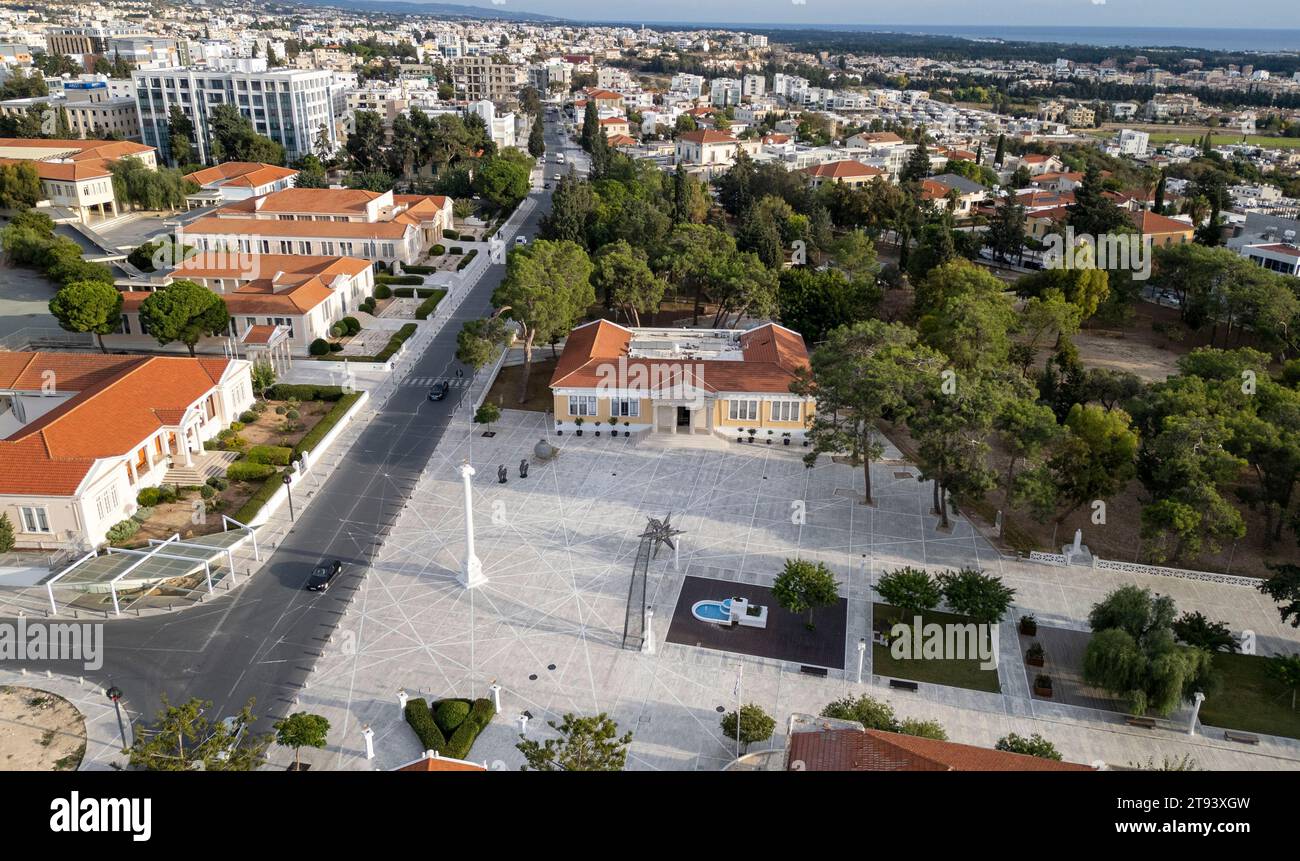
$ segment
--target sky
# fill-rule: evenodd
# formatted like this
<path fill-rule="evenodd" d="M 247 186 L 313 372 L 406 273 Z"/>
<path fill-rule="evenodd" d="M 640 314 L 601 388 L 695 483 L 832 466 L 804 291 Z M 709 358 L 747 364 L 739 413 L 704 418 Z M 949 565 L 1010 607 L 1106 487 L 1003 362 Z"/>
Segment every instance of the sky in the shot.
<path fill-rule="evenodd" d="M 1300 28 L 1300 4 L 1293 0 L 1058 0 L 918 0 L 885 3 L 862 0 L 639 0 L 493 0 L 493 6 L 583 20 L 631 20 L 695 22 L 809 24 L 855 24 L 884 25 L 938 23 L 949 25 L 1032 25 L 1120 27 L 1263 27 Z M 484 0 L 469 0 L 485 6 Z"/>

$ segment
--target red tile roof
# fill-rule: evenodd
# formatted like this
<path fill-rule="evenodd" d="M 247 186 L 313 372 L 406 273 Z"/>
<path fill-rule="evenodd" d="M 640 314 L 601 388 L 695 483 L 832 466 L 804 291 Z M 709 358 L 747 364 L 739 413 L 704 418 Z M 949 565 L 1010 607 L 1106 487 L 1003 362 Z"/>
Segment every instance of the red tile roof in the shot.
<path fill-rule="evenodd" d="M 700 131 L 687 132 L 680 135 L 679 139 L 694 143 L 701 144 L 735 143 L 738 141 L 732 135 L 726 132 L 714 130 L 698 130 Z"/>
<path fill-rule="evenodd" d="M 40 390 L 50 371 L 58 389 L 78 393 L 0 442 L 0 494 L 72 496 L 97 458 L 124 456 L 161 428 L 177 423 L 184 410 L 202 398 L 223 378 L 232 360 L 211 358 L 124 356 L 97 356 L 39 352 L 4 354 L 0 367 L 0 388 Z"/>
<path fill-rule="evenodd" d="M 1141 235 L 1153 235 L 1191 233 L 1195 228 L 1189 223 L 1157 214 L 1148 210 L 1140 210 L 1128 213 L 1130 220 Z"/>
<path fill-rule="evenodd" d="M 212 185 L 244 187 L 254 188 L 297 175 L 297 170 L 263 163 L 245 162 L 227 162 L 188 174 L 184 177 L 202 186 Z"/>
<path fill-rule="evenodd" d="M 789 739 L 788 762 L 808 771 L 1094 771 L 1091 767 L 1075 763 L 1051 760 L 968 745 L 875 730 L 835 729 L 823 731 L 796 732 Z"/>
<path fill-rule="evenodd" d="M 743 333 L 739 338 L 744 360 L 718 360 L 629 358 L 628 367 L 640 366 L 649 370 L 658 365 L 682 365 L 701 366 L 700 376 L 692 381 L 708 392 L 755 392 L 787 394 L 799 368 L 808 364 L 808 355 L 803 339 L 799 334 L 772 322 Z M 604 320 L 575 328 L 569 335 L 549 385 L 553 388 L 594 388 L 601 380 L 600 368 L 626 355 L 635 331 Z"/>
<path fill-rule="evenodd" d="M 842 160 L 815 165 L 801 170 L 801 172 L 813 177 L 834 179 L 883 176 L 886 171 L 852 160 Z"/>

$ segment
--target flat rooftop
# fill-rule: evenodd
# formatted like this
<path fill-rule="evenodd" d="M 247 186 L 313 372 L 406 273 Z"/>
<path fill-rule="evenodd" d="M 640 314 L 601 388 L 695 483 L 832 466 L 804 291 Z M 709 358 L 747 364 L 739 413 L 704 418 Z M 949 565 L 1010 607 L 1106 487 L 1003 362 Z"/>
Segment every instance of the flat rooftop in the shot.
<path fill-rule="evenodd" d="M 745 360 L 740 340 L 742 330 L 651 329 L 634 329 L 628 348 L 629 358 L 660 358 L 689 360 L 732 361 L 740 362 Z"/>

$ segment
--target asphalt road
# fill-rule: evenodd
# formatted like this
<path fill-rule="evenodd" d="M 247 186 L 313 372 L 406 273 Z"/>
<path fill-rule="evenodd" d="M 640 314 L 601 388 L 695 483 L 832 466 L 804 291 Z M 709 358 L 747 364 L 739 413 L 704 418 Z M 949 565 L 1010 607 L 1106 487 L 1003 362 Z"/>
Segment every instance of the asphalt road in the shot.
<path fill-rule="evenodd" d="M 27 668 L 88 676 L 106 687 L 110 681 L 121 689 L 133 717 L 152 720 L 164 694 L 174 703 L 194 697 L 212 701 L 215 716 L 235 714 L 249 698 L 255 698 L 260 731 L 268 718 L 283 716 L 337 624 L 352 590 L 357 589 L 384 535 L 392 526 L 470 387 L 452 387 L 444 401 L 430 402 L 423 387 L 398 387 L 349 449 L 333 475 L 317 493 L 260 573 L 233 593 L 181 612 L 105 623 L 103 669 L 87 674 L 78 663 L 26 662 Z M 456 337 L 463 321 L 491 313 L 490 297 L 504 276 L 505 264 L 492 264 L 410 370 L 412 377 L 454 377 L 457 369 L 474 374 L 455 360 Z M 305 583 L 318 560 L 340 558 L 346 569 L 325 594 L 305 591 Z M 550 209 L 551 190 L 543 190 L 518 233 L 535 238 L 540 218 Z M 553 186 L 553 155 L 563 144 L 553 124 L 548 123 L 546 181 Z M 565 147 L 570 163 L 575 149 Z"/>

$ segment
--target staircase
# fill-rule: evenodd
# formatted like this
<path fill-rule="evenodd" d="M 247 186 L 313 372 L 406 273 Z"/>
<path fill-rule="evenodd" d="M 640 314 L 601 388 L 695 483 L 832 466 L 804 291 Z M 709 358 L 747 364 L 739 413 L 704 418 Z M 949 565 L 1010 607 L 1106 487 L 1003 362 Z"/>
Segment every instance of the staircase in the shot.
<path fill-rule="evenodd" d="M 239 452 L 219 451 L 209 451 L 192 456 L 193 466 L 174 465 L 165 472 L 163 483 L 183 487 L 203 485 L 209 477 L 224 476 L 226 470 L 239 456 Z"/>

